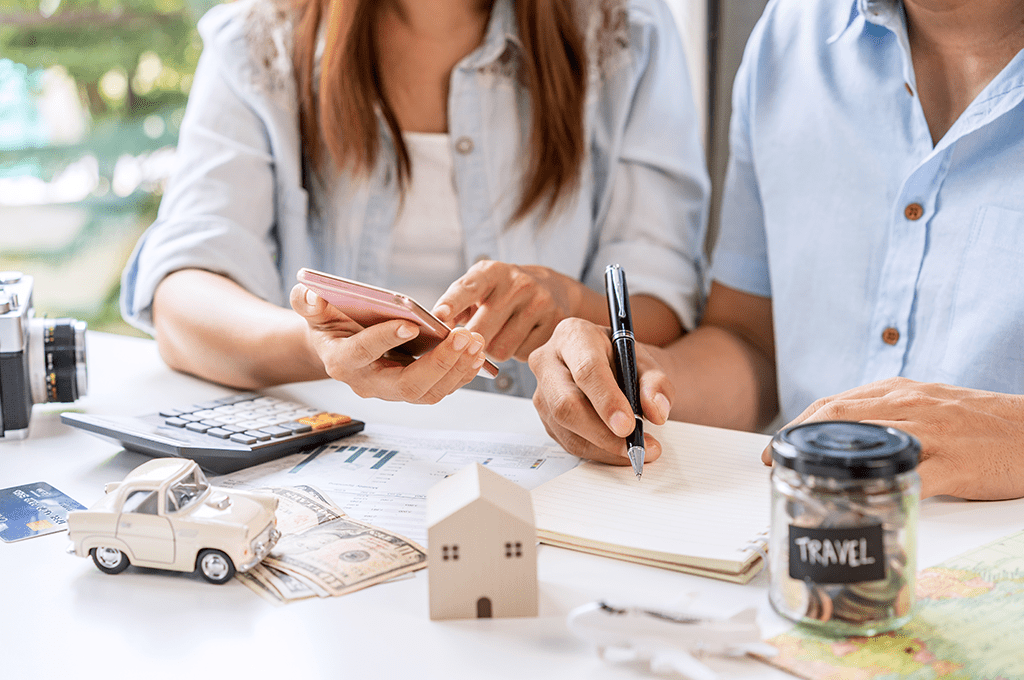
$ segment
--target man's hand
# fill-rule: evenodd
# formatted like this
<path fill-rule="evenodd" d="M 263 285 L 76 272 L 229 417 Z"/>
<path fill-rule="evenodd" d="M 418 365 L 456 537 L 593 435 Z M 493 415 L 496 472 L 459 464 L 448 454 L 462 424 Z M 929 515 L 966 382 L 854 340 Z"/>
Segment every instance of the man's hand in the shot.
<path fill-rule="evenodd" d="M 547 268 L 539 266 L 523 266 L 488 260 L 474 264 L 467 273 L 452 284 L 435 305 L 434 314 L 450 325 L 463 325 L 485 337 L 487 354 L 500 362 L 513 357 L 525 362 L 531 352 L 548 340 L 557 324 L 563 319 L 577 314 L 584 291 L 581 283 Z"/>
<path fill-rule="evenodd" d="M 485 359 L 483 337 L 466 329 L 455 329 L 441 344 L 414 361 L 388 353 L 417 335 L 420 329 L 412 322 L 400 320 L 386 321 L 365 329 L 300 283 L 291 290 L 290 301 L 293 309 L 307 321 L 309 344 L 321 360 L 328 376 L 348 384 L 360 397 L 375 397 L 391 401 L 434 404 L 474 378 Z"/>
<path fill-rule="evenodd" d="M 903 378 L 893 378 L 876 382 L 816 401 L 789 425 L 805 422 L 833 420 L 861 421 L 900 429 L 918 438 L 922 448 L 918 470 L 922 479 L 922 497 L 949 495 L 967 499 L 988 500 L 1024 497 L 1024 397 L 957 387 L 935 383 L 921 383 Z M 770 450 L 762 454 L 763 463 L 771 464 Z"/>
<path fill-rule="evenodd" d="M 624 439 L 633 429 L 635 420 L 628 401 L 616 382 L 612 366 L 612 350 L 607 329 L 577 318 L 570 318 L 559 323 L 549 341 L 530 355 L 529 365 L 537 377 L 538 385 L 533 401 L 548 433 L 568 451 L 581 457 L 618 465 L 629 465 Z M 637 350 L 641 403 L 646 418 L 657 425 L 666 422 L 674 392 L 671 383 L 644 346 L 638 343 Z M 661 455 L 661 444 L 653 437 L 645 432 L 646 460 L 652 461 Z"/>

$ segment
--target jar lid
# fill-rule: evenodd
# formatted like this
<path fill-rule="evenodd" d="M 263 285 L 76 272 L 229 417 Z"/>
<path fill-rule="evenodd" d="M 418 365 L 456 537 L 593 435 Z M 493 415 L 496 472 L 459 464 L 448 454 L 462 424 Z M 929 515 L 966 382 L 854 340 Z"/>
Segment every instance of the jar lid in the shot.
<path fill-rule="evenodd" d="M 800 424 L 781 431 L 771 441 L 772 457 L 775 462 L 802 474 L 821 476 L 839 479 L 873 479 L 891 477 L 914 469 L 919 462 L 920 444 L 915 437 L 898 429 L 866 423 L 841 421 L 827 421 Z"/>

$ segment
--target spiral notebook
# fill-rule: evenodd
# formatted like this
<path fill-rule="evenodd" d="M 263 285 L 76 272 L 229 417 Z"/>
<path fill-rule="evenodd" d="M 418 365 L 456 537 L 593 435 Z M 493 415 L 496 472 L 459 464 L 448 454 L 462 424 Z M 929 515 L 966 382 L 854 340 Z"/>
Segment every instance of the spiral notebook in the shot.
<path fill-rule="evenodd" d="M 642 479 L 637 480 L 631 468 L 586 462 L 532 491 L 538 536 L 542 543 L 739 583 L 749 582 L 763 567 L 760 550 L 766 550 L 770 513 L 770 469 L 762 464 L 759 456 L 771 439 L 766 435 L 695 425 L 671 421 L 663 426 L 645 426 L 664 446 L 660 459 L 645 465 Z"/>

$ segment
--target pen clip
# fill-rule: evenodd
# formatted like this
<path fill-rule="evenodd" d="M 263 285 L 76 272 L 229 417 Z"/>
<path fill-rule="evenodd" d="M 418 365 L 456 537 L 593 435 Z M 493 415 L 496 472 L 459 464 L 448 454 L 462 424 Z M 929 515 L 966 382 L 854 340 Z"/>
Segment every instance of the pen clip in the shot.
<path fill-rule="evenodd" d="M 626 319 L 626 304 L 624 280 L 624 273 L 622 268 L 618 265 L 609 265 L 608 269 L 611 275 L 612 288 L 616 303 L 615 315 L 620 319 Z"/>

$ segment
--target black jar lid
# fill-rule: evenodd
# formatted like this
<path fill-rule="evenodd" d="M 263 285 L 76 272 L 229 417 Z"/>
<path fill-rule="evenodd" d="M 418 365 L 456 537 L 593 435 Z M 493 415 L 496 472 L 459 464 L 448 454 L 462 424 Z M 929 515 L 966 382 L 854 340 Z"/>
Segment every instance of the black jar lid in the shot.
<path fill-rule="evenodd" d="M 898 429 L 866 423 L 842 421 L 826 421 L 801 424 L 782 430 L 771 441 L 772 457 L 776 463 L 802 474 L 848 480 L 888 478 L 914 469 L 919 462 L 920 444 L 915 437 Z"/>

